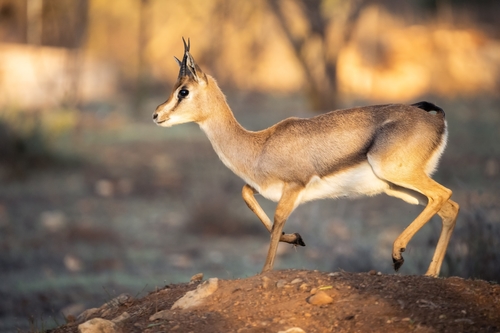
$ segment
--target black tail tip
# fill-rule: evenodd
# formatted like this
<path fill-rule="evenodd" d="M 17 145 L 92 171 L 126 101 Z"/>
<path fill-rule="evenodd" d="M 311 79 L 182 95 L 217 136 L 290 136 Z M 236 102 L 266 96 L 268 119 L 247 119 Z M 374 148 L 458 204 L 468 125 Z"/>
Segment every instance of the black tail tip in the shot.
<path fill-rule="evenodd" d="M 410 105 L 416 107 L 428 112 L 434 111 L 437 113 L 442 113 L 444 116 L 444 110 L 438 106 L 432 103 L 425 101 L 421 101 Z"/>

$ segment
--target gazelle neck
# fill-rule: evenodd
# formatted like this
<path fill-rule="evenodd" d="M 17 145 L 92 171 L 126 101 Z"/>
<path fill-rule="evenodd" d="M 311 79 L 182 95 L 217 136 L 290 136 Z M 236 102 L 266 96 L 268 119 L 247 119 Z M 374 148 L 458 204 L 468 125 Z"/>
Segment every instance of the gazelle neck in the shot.
<path fill-rule="evenodd" d="M 200 128 L 205 132 L 215 151 L 223 163 L 236 174 L 247 181 L 253 180 L 253 168 L 256 158 L 262 147 L 259 133 L 246 130 L 239 124 L 229 106 L 223 94 L 212 79 L 210 83 L 214 85 L 213 89 L 218 91 L 211 95 L 212 100 L 205 105 L 211 109 L 204 113 L 209 114 L 203 121 L 199 122 Z"/>

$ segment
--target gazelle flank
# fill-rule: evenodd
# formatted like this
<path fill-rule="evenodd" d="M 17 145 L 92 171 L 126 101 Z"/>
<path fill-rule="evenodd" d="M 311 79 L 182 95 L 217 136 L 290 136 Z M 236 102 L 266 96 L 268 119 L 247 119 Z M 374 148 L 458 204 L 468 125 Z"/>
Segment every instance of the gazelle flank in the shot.
<path fill-rule="evenodd" d="M 242 196 L 249 208 L 254 212 L 270 233 L 270 244 L 263 271 L 272 270 L 279 241 L 305 246 L 299 233 L 286 234 L 282 231 L 286 221 L 295 208 L 302 203 L 322 198 L 352 197 L 382 193 L 399 198 L 411 204 L 419 204 L 425 207 L 417 217 L 395 240 L 392 253 L 394 267 L 397 271 L 404 262 L 402 254 L 415 233 L 437 213 L 442 219 L 442 228 L 435 252 L 426 274 L 438 277 L 448 243 L 456 222 L 459 205 L 450 199 L 452 192 L 430 178 L 435 169 L 447 143 L 447 127 L 444 111 L 433 103 L 421 102 L 410 105 L 392 104 L 360 107 L 333 111 L 307 119 L 289 118 L 261 131 L 248 131 L 237 122 L 214 78 L 202 72 L 190 53 L 190 44 L 184 41 L 184 55 L 182 61 L 178 60 L 180 70 L 177 82 L 168 100 L 156 108 L 153 117 L 155 124 L 166 127 L 189 122 L 196 122 L 206 134 L 218 156 L 225 165 L 246 182 L 242 190 Z M 273 223 L 255 199 L 254 194 L 259 194 L 277 203 Z"/>

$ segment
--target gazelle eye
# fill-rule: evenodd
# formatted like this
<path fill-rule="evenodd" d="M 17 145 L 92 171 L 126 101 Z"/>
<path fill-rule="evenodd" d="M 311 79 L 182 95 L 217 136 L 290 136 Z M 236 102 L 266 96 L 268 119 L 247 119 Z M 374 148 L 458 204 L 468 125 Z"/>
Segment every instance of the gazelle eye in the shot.
<path fill-rule="evenodd" d="M 185 89 L 181 89 L 183 90 L 180 90 L 178 94 L 178 98 L 181 99 L 187 97 L 189 95 L 189 91 Z"/>

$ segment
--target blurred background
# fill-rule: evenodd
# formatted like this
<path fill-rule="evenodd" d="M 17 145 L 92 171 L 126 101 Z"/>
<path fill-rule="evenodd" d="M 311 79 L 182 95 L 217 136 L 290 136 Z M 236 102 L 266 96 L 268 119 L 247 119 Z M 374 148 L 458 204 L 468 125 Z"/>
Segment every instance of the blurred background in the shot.
<path fill-rule="evenodd" d="M 499 1 L 435 0 L 402 1 L 392 0 L 257 0 L 253 1 L 201 0 L 168 1 L 154 0 L 0 0 L 0 281 L 0 331 L 43 330 L 65 323 L 65 317 L 98 306 L 125 291 L 137 298 L 169 283 L 186 282 L 194 273 L 203 272 L 205 277 L 236 278 L 258 274 L 264 262 L 269 236 L 257 218 L 247 208 L 240 195 L 244 183 L 221 164 L 201 130 L 193 123 L 168 129 L 156 127 L 150 119 L 155 107 L 166 100 L 179 72 L 173 56 L 182 57 L 182 36 L 191 38 L 191 53 L 203 70 L 218 80 L 237 118 L 247 129 L 260 130 L 290 116 L 309 117 L 329 110 L 376 103 L 408 103 L 426 99 L 445 109 L 450 131 L 449 144 L 435 178 L 454 192 L 454 198 L 462 207 L 441 274 L 500 281 L 500 5 Z M 318 201 L 300 206 L 289 219 L 284 231 L 301 233 L 308 246 L 296 249 L 281 243 L 276 268 L 363 271 L 374 269 L 392 275 L 391 245 L 395 238 L 423 209 L 393 198 L 381 196 L 354 200 Z M 439 218 L 433 218 L 409 244 L 400 274 L 423 274 L 429 265 L 441 227 Z M 270 217 L 275 204 L 259 199 Z"/>

